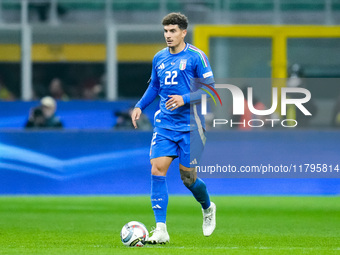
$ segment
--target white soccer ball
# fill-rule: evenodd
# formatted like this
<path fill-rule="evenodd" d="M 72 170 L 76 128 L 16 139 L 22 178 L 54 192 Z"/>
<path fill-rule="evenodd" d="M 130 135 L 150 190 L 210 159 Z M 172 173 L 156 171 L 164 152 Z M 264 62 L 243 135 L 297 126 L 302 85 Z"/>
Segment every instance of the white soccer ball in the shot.
<path fill-rule="evenodd" d="M 143 223 L 136 221 L 131 221 L 123 226 L 123 227 L 120 234 L 122 243 L 126 246 L 130 246 L 143 247 L 147 240 L 148 240 L 149 234 L 147 229 Z"/>

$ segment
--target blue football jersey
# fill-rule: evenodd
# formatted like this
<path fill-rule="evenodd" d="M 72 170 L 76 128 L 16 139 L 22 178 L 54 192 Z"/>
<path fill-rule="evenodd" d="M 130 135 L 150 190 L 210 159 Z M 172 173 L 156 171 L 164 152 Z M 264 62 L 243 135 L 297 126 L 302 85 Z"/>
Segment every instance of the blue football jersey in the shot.
<path fill-rule="evenodd" d="M 150 88 L 157 92 L 160 97 L 160 108 L 155 114 L 154 120 L 155 126 L 171 130 L 182 131 L 188 131 L 202 127 L 205 128 L 205 122 L 200 109 L 200 103 L 198 102 L 194 104 L 191 101 L 191 108 L 190 105 L 190 93 L 194 92 L 192 86 L 190 86 L 193 79 L 198 78 L 206 78 L 213 79 L 213 74 L 210 65 L 206 56 L 202 51 L 187 42 L 184 50 L 176 54 L 171 54 L 168 47 L 158 52 L 154 57 L 152 64 L 152 72 L 149 87 Z M 170 95 L 182 95 L 185 105 L 174 110 L 173 111 L 166 109 L 165 105 Z M 143 104 L 143 97 L 136 107 L 145 108 Z"/>

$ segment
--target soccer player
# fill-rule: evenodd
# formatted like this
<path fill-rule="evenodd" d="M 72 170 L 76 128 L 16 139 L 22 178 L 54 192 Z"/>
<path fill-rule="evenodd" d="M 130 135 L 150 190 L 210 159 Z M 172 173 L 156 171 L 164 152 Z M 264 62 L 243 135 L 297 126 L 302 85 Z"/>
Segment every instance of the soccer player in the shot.
<path fill-rule="evenodd" d="M 205 141 L 204 130 L 204 118 L 200 114 L 198 101 L 203 90 L 194 90 L 190 83 L 195 79 L 213 79 L 213 74 L 209 63 L 204 53 L 192 45 L 184 41 L 187 32 L 188 20 L 186 16 L 180 13 L 171 13 L 163 18 L 164 36 L 168 46 L 155 55 L 152 64 L 152 73 L 147 90 L 132 112 L 131 116 L 134 127 L 138 128 L 136 122 L 145 108 L 159 95 L 160 99 L 160 109 L 155 114 L 155 126 L 150 150 L 151 172 L 151 200 L 156 222 L 156 227 L 152 235 L 149 239 L 149 243 L 165 243 L 171 241 L 166 226 L 166 217 L 168 201 L 168 194 L 166 176 L 168 169 L 174 158 L 179 157 L 179 167 L 181 178 L 185 186 L 190 190 L 197 201 L 201 204 L 203 213 L 203 235 L 210 236 L 216 227 L 216 206 L 210 199 L 205 183 L 197 175 L 195 169 L 204 146 Z"/>

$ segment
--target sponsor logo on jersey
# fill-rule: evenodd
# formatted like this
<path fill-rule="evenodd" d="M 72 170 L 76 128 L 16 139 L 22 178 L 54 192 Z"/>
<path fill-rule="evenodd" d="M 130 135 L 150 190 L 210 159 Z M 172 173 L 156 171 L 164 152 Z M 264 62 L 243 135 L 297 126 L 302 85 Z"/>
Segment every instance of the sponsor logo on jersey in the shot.
<path fill-rule="evenodd" d="M 207 72 L 203 74 L 203 78 L 211 77 L 213 75 L 212 71 L 208 71 L 210 72 Z"/>
<path fill-rule="evenodd" d="M 180 70 L 185 70 L 186 68 L 187 59 L 181 59 L 179 67 Z"/>
<path fill-rule="evenodd" d="M 158 65 L 158 69 L 164 69 L 165 67 L 164 63 L 162 63 L 159 67 Z"/>

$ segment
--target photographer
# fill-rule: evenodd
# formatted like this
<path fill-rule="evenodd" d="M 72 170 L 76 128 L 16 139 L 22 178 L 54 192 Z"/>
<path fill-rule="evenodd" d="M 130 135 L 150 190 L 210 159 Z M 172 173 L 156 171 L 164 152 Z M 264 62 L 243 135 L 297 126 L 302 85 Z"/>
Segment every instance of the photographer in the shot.
<path fill-rule="evenodd" d="M 25 126 L 27 128 L 62 128 L 63 126 L 62 122 L 60 121 L 59 117 L 55 116 L 56 108 L 56 102 L 53 98 L 49 97 L 43 97 L 40 102 L 40 106 L 31 109 L 29 118 Z"/>

